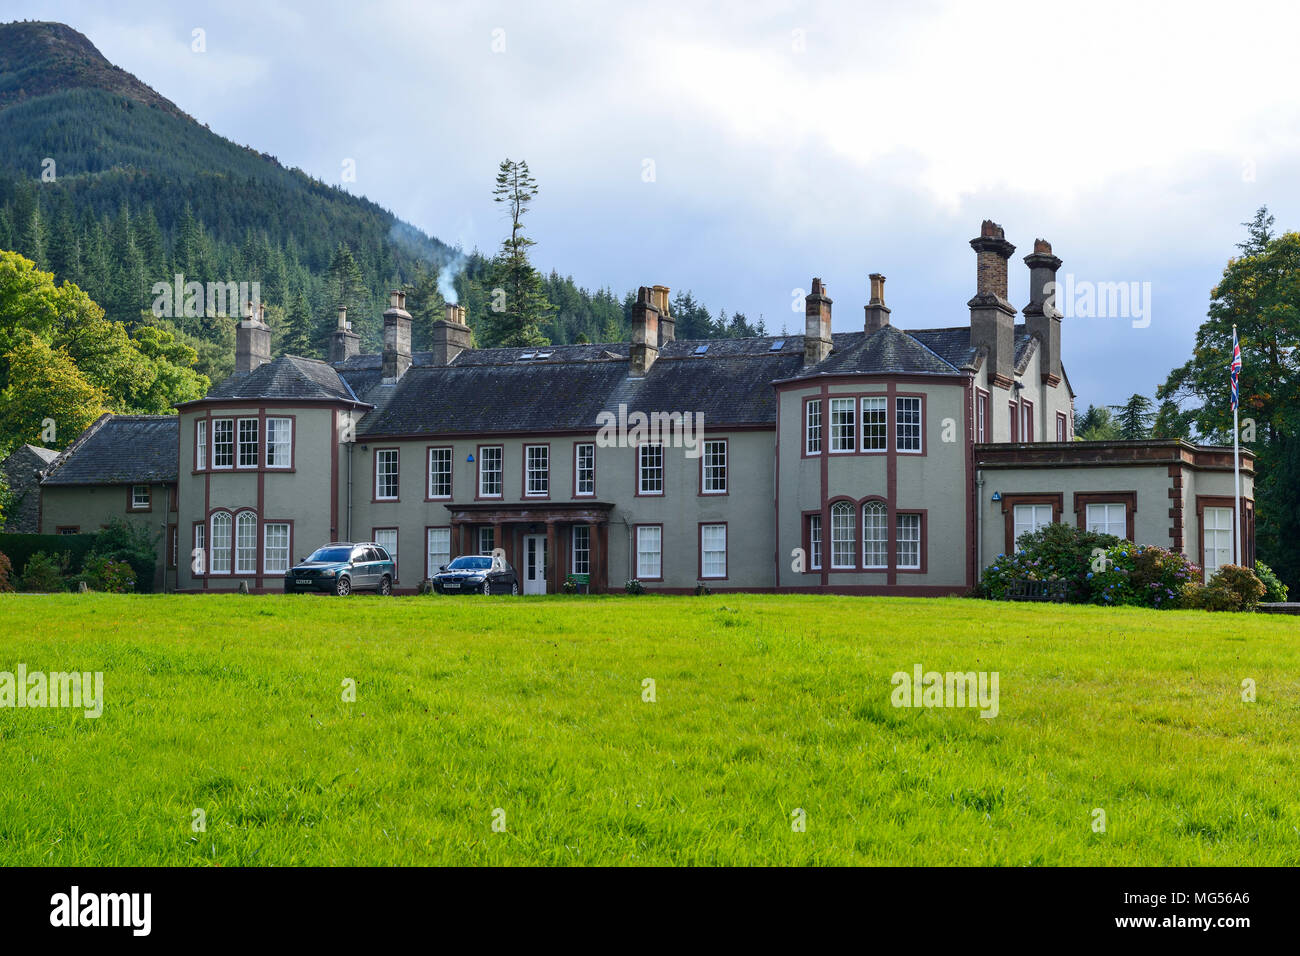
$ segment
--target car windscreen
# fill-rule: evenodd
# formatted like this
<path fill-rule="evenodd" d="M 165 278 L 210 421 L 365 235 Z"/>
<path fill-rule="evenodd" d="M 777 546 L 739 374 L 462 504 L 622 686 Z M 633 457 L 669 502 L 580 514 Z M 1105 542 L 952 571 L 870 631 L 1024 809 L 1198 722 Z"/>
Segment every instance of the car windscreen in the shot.
<path fill-rule="evenodd" d="M 492 560 L 490 557 L 469 556 L 455 558 L 448 566 L 449 569 L 460 570 L 468 569 L 479 570 L 487 570 L 491 568 Z"/>
<path fill-rule="evenodd" d="M 349 560 L 351 553 L 351 548 L 330 548 L 326 547 L 317 550 L 311 554 L 307 560 L 315 562 L 345 562 Z"/>

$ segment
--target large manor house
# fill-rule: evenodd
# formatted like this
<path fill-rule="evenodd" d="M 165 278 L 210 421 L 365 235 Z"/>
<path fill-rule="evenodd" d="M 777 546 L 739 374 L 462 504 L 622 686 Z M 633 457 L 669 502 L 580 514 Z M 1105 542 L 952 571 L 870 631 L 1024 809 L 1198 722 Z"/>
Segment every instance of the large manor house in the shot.
<path fill-rule="evenodd" d="M 824 283 L 813 278 L 803 334 L 701 341 L 677 340 L 665 286 L 640 288 L 630 343 L 476 349 L 463 309 L 452 305 L 434 325 L 431 352 L 411 352 L 411 318 L 398 291 L 383 315 L 383 353 L 359 354 L 359 339 L 341 313 L 327 362 L 288 354 L 271 360 L 270 329 L 253 313 L 237 325 L 236 372 L 172 416 L 105 415 L 60 454 L 26 445 L 9 460 L 17 517 L 43 533 L 94 531 L 116 516 L 154 528 L 159 540 L 159 588 L 170 591 L 279 590 L 289 566 L 331 541 L 378 541 L 397 558 L 397 591 L 412 591 L 454 556 L 503 549 L 527 593 L 555 592 L 571 574 L 595 591 L 620 590 L 633 578 L 652 591 L 733 590 L 918 595 L 960 594 L 1024 533 L 1052 522 L 1067 522 L 1184 552 L 1209 570 L 1232 560 L 1232 450 L 1174 440 L 1075 442 L 1072 394 L 1061 352 L 1062 320 L 1049 295 L 1061 261 L 1041 239 L 1026 257 L 1031 293 L 1020 322 L 1008 298 L 1008 265 L 1015 247 L 987 220 L 974 240 L 976 288 L 965 309 L 937 328 L 904 330 L 892 324 L 881 275 L 873 275 L 860 327 L 832 333 L 832 300 Z M 1253 457 L 1243 454 L 1242 526 L 1245 557 L 1253 562 Z M 602 431 L 601 422 L 637 420 L 703 425 L 695 435 L 680 427 Z"/>

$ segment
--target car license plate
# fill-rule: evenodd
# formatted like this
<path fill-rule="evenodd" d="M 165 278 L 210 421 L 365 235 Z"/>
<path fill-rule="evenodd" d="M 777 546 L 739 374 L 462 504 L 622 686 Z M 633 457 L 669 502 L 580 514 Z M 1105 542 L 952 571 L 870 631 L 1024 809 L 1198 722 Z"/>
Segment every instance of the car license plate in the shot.
<path fill-rule="evenodd" d="M 461 585 L 457 582 L 445 582 L 443 585 L 444 590 L 459 589 Z"/>
<path fill-rule="evenodd" d="M 304 579 L 300 578 L 296 580 L 296 584 L 301 585 L 309 585 L 313 583 L 310 579 Z"/>

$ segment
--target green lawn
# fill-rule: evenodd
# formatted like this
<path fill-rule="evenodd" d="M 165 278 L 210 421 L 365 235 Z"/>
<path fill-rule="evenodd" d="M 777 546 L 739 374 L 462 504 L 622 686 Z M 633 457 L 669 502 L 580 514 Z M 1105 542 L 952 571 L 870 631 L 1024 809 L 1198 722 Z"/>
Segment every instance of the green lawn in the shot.
<path fill-rule="evenodd" d="M 1300 620 L 1285 617 L 996 604 L 974 601 L 718 595 L 701 598 L 458 598 L 414 597 L 2 595 L 0 604 L 0 671 L 103 671 L 105 706 L 98 720 L 64 709 L 0 709 L 0 864 L 155 864 L 1295 864 L 1300 861 Z M 1000 714 L 984 720 L 976 710 L 893 708 L 890 676 L 920 663 L 926 670 L 999 672 Z M 1255 680 L 1257 701 L 1242 702 L 1244 678 Z M 344 679 L 356 680 L 356 702 L 342 700 Z M 206 813 L 206 832 L 191 830 L 195 808 Z M 655 702 L 642 700 L 645 678 L 655 680 Z M 1093 832 L 1095 809 L 1105 811 L 1105 832 Z M 807 815 L 803 833 L 791 827 L 796 809 Z M 504 812 L 504 833 L 492 829 L 497 808 Z"/>

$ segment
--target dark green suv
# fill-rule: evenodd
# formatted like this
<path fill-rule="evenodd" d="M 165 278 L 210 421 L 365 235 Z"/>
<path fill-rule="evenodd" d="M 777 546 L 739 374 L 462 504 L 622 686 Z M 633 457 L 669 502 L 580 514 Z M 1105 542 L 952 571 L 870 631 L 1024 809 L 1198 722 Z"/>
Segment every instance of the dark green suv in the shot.
<path fill-rule="evenodd" d="M 396 573 L 394 560 L 383 547 L 373 542 L 358 543 L 336 542 L 320 548 L 285 574 L 284 589 L 287 594 L 301 591 L 324 592 L 345 596 L 356 590 L 373 590 L 382 595 L 391 594 Z"/>

